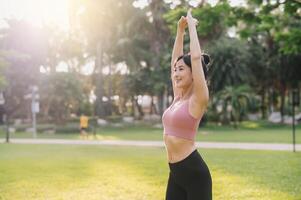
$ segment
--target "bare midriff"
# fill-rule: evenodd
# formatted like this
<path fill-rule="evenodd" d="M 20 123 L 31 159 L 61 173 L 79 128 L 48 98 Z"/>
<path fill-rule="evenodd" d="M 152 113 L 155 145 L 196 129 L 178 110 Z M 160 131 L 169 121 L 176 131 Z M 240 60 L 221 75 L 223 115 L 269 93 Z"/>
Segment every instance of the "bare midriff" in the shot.
<path fill-rule="evenodd" d="M 170 135 L 164 134 L 163 136 L 167 153 L 168 161 L 170 163 L 175 163 L 180 161 L 184 159 L 189 155 L 196 149 L 195 142 L 191 140 L 186 139 Z"/>

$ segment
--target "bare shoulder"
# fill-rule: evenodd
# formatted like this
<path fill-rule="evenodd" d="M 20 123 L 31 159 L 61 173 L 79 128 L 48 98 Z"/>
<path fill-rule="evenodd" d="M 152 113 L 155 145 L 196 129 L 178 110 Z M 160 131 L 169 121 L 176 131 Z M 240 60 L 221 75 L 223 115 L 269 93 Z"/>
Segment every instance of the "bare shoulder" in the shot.
<path fill-rule="evenodd" d="M 172 103 L 173 104 L 176 102 L 180 99 L 180 96 L 178 95 L 176 96 L 174 96 Z"/>

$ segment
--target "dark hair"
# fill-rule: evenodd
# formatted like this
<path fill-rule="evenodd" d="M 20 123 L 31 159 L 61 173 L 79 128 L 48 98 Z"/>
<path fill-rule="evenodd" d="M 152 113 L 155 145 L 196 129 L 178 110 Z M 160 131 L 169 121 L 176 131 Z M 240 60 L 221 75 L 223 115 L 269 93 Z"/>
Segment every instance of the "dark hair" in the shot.
<path fill-rule="evenodd" d="M 207 54 L 202 54 L 202 58 L 201 58 L 203 70 L 205 77 L 206 78 L 207 78 L 208 70 L 209 70 L 208 67 L 210 64 L 211 59 L 209 55 Z M 189 67 L 191 68 L 192 67 L 191 64 L 191 55 L 189 54 L 185 54 L 183 55 L 178 57 L 175 63 L 176 64 L 179 60 L 183 59 L 184 63 Z"/>

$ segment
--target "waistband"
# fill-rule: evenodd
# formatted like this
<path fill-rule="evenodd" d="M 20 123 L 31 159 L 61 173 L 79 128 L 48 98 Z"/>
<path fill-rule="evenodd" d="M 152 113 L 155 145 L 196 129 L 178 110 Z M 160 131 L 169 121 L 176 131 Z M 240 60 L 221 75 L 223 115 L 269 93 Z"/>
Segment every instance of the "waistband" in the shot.
<path fill-rule="evenodd" d="M 187 156 L 187 157 L 180 161 L 175 163 L 168 163 L 170 168 L 173 167 L 180 165 L 183 165 L 181 164 L 185 163 L 190 160 L 196 157 L 199 157 L 200 155 L 197 150 L 196 148 L 192 153 Z"/>

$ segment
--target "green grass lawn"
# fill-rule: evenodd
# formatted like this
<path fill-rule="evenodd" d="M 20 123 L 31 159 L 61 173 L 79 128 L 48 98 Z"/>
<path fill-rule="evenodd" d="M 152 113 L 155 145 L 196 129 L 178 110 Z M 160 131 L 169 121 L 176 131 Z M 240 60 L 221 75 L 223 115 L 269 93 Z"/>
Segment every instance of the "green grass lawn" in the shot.
<path fill-rule="evenodd" d="M 258 121 L 260 122 L 245 122 L 241 123 L 237 130 L 230 126 L 219 126 L 215 124 L 208 124 L 204 127 L 199 128 L 199 132 L 197 135 L 197 141 L 207 141 L 230 142 L 255 142 L 278 143 L 292 143 L 292 130 L 291 126 L 286 125 L 272 124 L 264 122 Z M 90 133 L 90 139 L 94 139 L 133 140 L 162 140 L 162 128 L 156 128 L 149 126 L 144 126 L 138 125 L 136 126 L 114 127 L 102 127 L 97 129 L 97 133 L 95 137 L 92 137 L 92 133 Z M 38 138 L 54 138 L 79 139 L 79 133 L 73 132 L 75 133 L 58 133 L 54 134 L 38 133 Z M 11 134 L 11 138 L 32 138 L 32 134 L 28 133 L 21 133 L 17 133 Z M 301 124 L 296 127 L 296 142 L 301 144 Z M 4 138 L 5 136 L 4 131 L 0 132 L 0 137 Z"/>
<path fill-rule="evenodd" d="M 165 192 L 168 170 L 164 148 L 105 147 L 101 146 L 61 145 L 31 145 L 9 144 L 0 144 L 0 200 L 47 199 L 83 199 L 88 200 L 92 199 L 111 200 L 163 200 Z M 215 200 L 301 200 L 301 153 L 265 151 L 223 150 L 199 149 L 200 152 L 210 168 L 213 180 L 213 192 Z"/>

